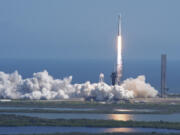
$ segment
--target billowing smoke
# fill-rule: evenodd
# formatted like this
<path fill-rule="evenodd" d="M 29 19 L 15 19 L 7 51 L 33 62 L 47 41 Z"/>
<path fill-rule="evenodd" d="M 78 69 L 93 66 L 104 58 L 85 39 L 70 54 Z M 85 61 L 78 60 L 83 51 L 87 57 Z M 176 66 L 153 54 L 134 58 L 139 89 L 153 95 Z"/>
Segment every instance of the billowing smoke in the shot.
<path fill-rule="evenodd" d="M 59 79 L 55 79 L 51 76 L 50 76 L 46 70 L 45 71 L 36 73 L 34 73 L 32 78 L 22 79 L 22 76 L 16 71 L 13 73 L 9 74 L 2 72 L 0 72 L 0 98 L 21 99 L 52 99 L 50 100 L 57 99 L 82 98 L 89 99 L 93 98 L 93 99 L 101 101 L 103 101 L 125 99 L 140 97 L 153 97 L 157 96 L 157 92 L 151 85 L 146 83 L 145 80 L 145 76 L 139 76 L 135 79 L 131 78 L 124 81 L 121 86 L 115 85 L 117 86 L 112 86 L 107 84 L 102 81 L 97 83 L 91 83 L 88 81 L 84 83 L 80 84 L 73 84 L 71 83 L 72 79 L 72 76 L 62 79 L 64 80 Z"/>

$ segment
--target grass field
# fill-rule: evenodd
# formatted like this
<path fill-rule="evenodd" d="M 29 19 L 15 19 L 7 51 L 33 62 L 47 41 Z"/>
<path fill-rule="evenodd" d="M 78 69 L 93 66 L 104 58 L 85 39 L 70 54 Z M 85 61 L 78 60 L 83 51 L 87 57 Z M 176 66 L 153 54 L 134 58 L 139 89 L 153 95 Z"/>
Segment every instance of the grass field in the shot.
<path fill-rule="evenodd" d="M 17 112 L 32 113 L 34 112 L 41 113 L 92 113 L 117 114 L 161 114 L 180 113 L 180 104 L 170 104 L 158 103 L 160 104 L 154 103 L 113 103 L 105 104 L 100 102 L 76 101 L 70 102 L 72 101 L 47 101 L 17 100 L 13 100 L 10 102 L 0 102 L 0 107 L 34 107 L 38 109 L 15 109 L 11 110 L 5 109 L 0 109 L 0 112 Z M 152 122 L 140 121 L 125 121 L 105 120 L 101 120 L 79 119 L 48 119 L 31 117 L 23 116 L 12 115 L 0 114 L 0 126 L 56 126 L 79 127 L 135 127 L 152 128 L 175 129 L 180 130 L 180 122 L 172 122 L 156 121 Z M 164 135 L 164 133 L 158 133 L 152 132 L 154 133 L 110 133 L 92 134 L 95 135 Z M 69 110 L 55 110 L 41 109 L 43 108 L 75 108 L 79 109 L 84 108 L 95 109 L 93 110 L 84 111 L 78 110 L 79 111 Z M 124 112 L 115 111 L 115 109 L 148 109 L 157 110 L 151 112 L 139 111 L 141 112 L 133 111 L 122 111 Z M 56 134 L 32 134 L 35 135 L 93 135 L 86 133 L 58 133 Z M 168 135 L 179 135 L 174 133 L 172 134 L 165 134 Z"/>
<path fill-rule="evenodd" d="M 0 126 L 59 126 L 78 127 L 136 127 L 151 128 L 155 128 L 174 129 L 180 129 L 180 122 L 162 122 L 164 121 L 154 122 L 136 121 L 123 121 L 105 120 L 98 120 L 80 119 L 68 119 L 70 120 L 62 119 L 47 119 L 32 117 L 21 116 L 13 115 L 0 115 Z"/>

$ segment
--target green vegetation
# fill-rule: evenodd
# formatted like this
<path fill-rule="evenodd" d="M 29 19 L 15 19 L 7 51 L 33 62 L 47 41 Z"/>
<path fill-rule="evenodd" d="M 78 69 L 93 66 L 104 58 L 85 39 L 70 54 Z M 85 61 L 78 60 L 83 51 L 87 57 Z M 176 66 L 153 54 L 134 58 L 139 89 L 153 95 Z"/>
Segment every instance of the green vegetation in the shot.
<path fill-rule="evenodd" d="M 0 105 L 1 107 L 6 106 L 7 108 L 7 106 L 11 107 L 9 106 L 16 107 L 37 107 L 41 108 L 46 107 L 54 107 L 71 108 L 80 108 L 88 106 L 89 108 L 93 108 L 99 105 L 101 106 L 102 104 L 97 103 L 93 102 L 93 103 L 86 101 L 59 101 L 53 100 L 55 101 L 41 100 L 13 100 L 10 102 L 0 102 Z"/>
<path fill-rule="evenodd" d="M 159 110 L 157 111 L 148 111 L 150 112 L 146 111 L 123 111 L 107 110 L 98 110 L 100 109 L 96 110 L 87 110 L 89 111 L 85 110 L 87 111 L 79 110 L 81 111 L 77 110 L 79 111 L 75 110 L 58 110 L 42 109 L 16 109 L 12 110 L 14 109 L 0 109 L 0 113 L 81 113 L 86 114 L 84 113 L 89 114 L 169 114 L 173 112 L 171 111 L 166 110 L 164 111 Z"/>
<path fill-rule="evenodd" d="M 123 121 L 105 120 L 98 120 L 80 119 L 68 119 L 70 120 L 62 119 L 45 119 L 33 117 L 20 116 L 14 115 L 0 115 L 0 126 L 59 126 L 78 127 L 134 127 L 153 128 L 157 128 L 176 129 L 180 129 L 180 122 L 165 122 L 161 121 L 157 122 L 150 122 L 140 121 L 142 122 L 134 121 Z"/>
<path fill-rule="evenodd" d="M 4 109 L 0 110 L 0 112 L 29 112 L 48 113 L 95 113 L 114 114 L 162 114 L 179 113 L 180 111 L 180 104 L 158 104 L 148 103 L 144 104 L 140 103 L 122 103 L 118 104 L 114 103 L 108 104 L 104 104 L 96 102 L 80 101 L 52 101 L 40 100 L 42 101 L 36 100 L 14 100 L 11 102 L 0 102 L 0 106 L 3 107 L 36 107 L 40 109 L 26 110 L 6 110 Z M 41 108 L 92 108 L 96 110 L 81 111 L 65 110 L 67 111 L 49 110 L 41 110 Z M 148 112 L 146 111 L 133 111 L 129 112 L 129 111 L 124 112 L 114 111 L 114 109 L 152 109 L 157 111 Z"/>
<path fill-rule="evenodd" d="M 169 104 L 165 104 L 147 103 L 112 103 L 108 103 L 104 104 L 100 102 L 96 102 L 80 101 L 58 101 L 38 100 L 13 100 L 10 102 L 0 102 L 0 106 L 3 107 L 3 106 L 8 107 L 6 106 L 13 107 L 37 107 L 42 108 L 46 107 L 51 107 L 56 108 L 54 107 L 65 108 L 92 108 L 109 109 L 119 108 L 124 109 L 144 109 L 164 109 L 164 110 L 168 108 L 171 109 L 176 109 L 180 110 L 180 104 L 173 104 L 175 105 Z"/>

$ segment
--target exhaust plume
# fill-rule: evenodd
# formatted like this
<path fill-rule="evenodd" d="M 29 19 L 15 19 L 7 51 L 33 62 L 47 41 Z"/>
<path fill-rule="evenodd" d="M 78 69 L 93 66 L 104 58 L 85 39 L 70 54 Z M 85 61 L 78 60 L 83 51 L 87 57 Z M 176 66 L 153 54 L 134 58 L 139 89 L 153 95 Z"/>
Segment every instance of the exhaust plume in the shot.
<path fill-rule="evenodd" d="M 148 85 L 145 81 L 145 76 L 138 76 L 136 79 L 130 78 L 126 80 L 119 86 L 120 85 L 114 85 L 116 86 L 109 85 L 102 81 L 97 83 L 90 83 L 90 81 L 80 84 L 73 84 L 71 83 L 72 79 L 72 76 L 70 76 L 61 80 L 62 79 L 55 79 L 45 70 L 46 71 L 35 73 L 34 72 L 33 77 L 25 79 L 22 79 L 22 76 L 16 71 L 10 74 L 2 72 L 0 72 L 0 98 L 19 99 L 44 99 L 48 100 L 59 99 L 82 98 L 88 99 L 93 98 L 94 100 L 101 101 L 116 100 L 133 98 L 142 97 L 156 97 L 158 92 L 149 84 Z M 101 72 L 101 76 L 103 76 L 104 78 L 104 76 Z"/>

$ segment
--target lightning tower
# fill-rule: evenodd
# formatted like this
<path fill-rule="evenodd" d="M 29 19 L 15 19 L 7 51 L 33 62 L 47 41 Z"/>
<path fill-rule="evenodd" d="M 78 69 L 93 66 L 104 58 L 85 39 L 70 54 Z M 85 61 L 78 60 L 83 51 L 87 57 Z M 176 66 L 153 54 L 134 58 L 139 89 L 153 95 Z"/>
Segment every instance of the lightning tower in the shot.
<path fill-rule="evenodd" d="M 167 91 L 166 84 L 166 62 L 167 64 L 166 60 L 167 58 L 166 54 L 162 54 L 161 57 L 161 96 L 162 98 L 166 96 L 166 89 Z"/>

